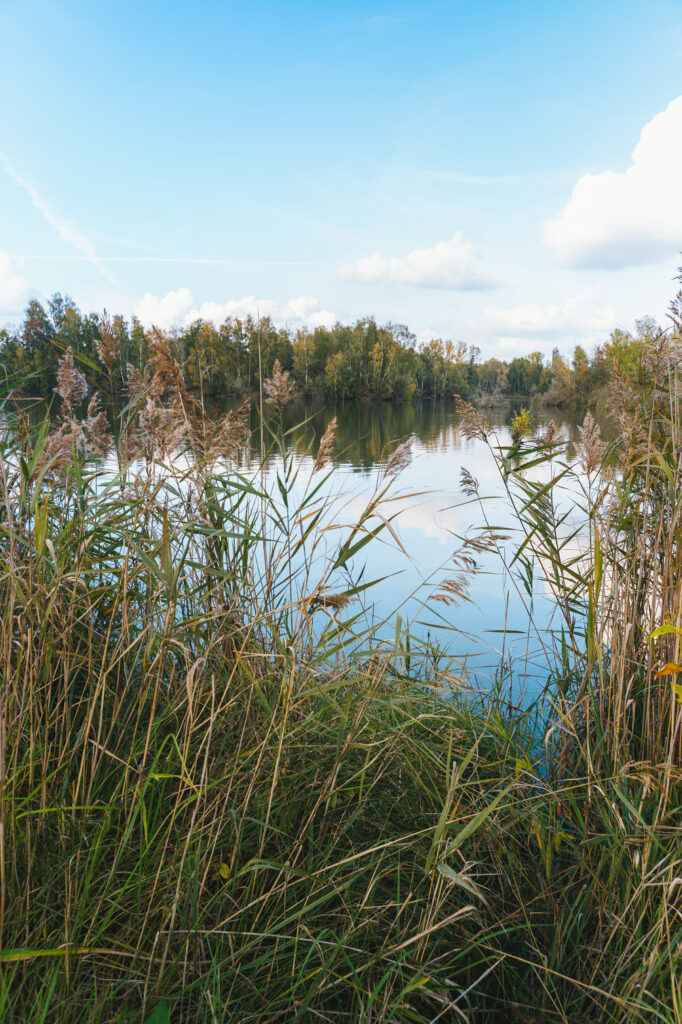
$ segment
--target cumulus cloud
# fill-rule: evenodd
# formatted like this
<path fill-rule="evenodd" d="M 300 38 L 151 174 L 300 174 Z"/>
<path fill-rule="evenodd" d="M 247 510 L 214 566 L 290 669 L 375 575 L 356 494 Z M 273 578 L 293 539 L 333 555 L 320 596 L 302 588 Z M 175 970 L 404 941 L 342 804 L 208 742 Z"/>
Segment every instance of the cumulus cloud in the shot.
<path fill-rule="evenodd" d="M 427 328 L 420 331 L 417 336 L 418 345 L 420 346 L 428 345 L 429 342 L 443 336 L 441 333 L 439 336 L 438 332 L 430 328 Z"/>
<path fill-rule="evenodd" d="M 163 330 L 182 323 L 186 315 L 193 306 L 193 300 L 190 290 L 184 286 L 175 291 L 169 291 L 164 297 L 157 297 L 150 293 L 146 293 L 136 306 L 135 312 L 140 321 L 146 326 L 155 325 Z"/>
<path fill-rule="evenodd" d="M 583 332 L 587 330 L 602 331 L 610 330 L 615 323 L 616 311 L 611 308 L 584 309 L 592 298 L 592 292 L 588 291 L 569 298 L 561 305 L 542 305 L 535 303 L 505 308 L 490 307 L 483 311 L 482 320 L 484 329 L 500 334 L 529 336 L 560 337 L 573 330 Z"/>
<path fill-rule="evenodd" d="M 273 318 L 279 318 L 288 321 L 300 322 L 312 327 L 331 327 L 338 320 L 329 310 L 319 310 L 319 300 L 309 296 L 302 296 L 287 303 Z"/>
<path fill-rule="evenodd" d="M 0 309 L 15 312 L 23 305 L 28 286 L 27 281 L 17 271 L 8 253 L 0 252 Z"/>
<path fill-rule="evenodd" d="M 223 303 L 208 300 L 197 307 L 188 288 L 184 287 L 174 291 L 169 291 L 164 297 L 157 297 L 147 292 L 137 305 L 135 312 L 142 323 L 148 326 L 153 324 L 163 329 L 190 324 L 199 318 L 219 325 L 229 317 L 244 319 L 249 316 L 255 319 L 269 317 L 276 323 L 315 328 L 319 326 L 330 327 L 336 322 L 336 317 L 328 310 L 320 309 L 319 300 L 309 296 L 301 296 L 281 305 L 271 300 L 264 300 L 249 296 L 236 300 L 230 300 Z"/>
<path fill-rule="evenodd" d="M 245 318 L 249 316 L 254 319 L 268 317 L 278 324 L 304 325 L 310 327 L 331 327 L 336 321 L 334 314 L 327 310 L 319 310 L 319 300 L 309 296 L 301 296 L 281 305 L 271 300 L 259 300 L 251 295 L 238 300 L 231 300 L 224 303 L 206 302 L 199 307 L 190 311 L 185 318 L 186 323 L 200 318 L 219 324 L 229 317 Z"/>
<path fill-rule="evenodd" d="M 682 95 L 645 125 L 633 153 L 631 165 L 623 172 L 608 171 L 598 174 L 585 174 L 576 184 L 569 202 L 557 218 L 547 222 L 544 240 L 563 264 L 574 267 L 620 268 L 648 263 L 671 256 L 682 249 L 682 191 L 680 187 L 680 165 L 682 161 Z"/>
<path fill-rule="evenodd" d="M 543 342 L 564 342 L 589 344 L 602 338 L 615 327 L 617 318 L 615 308 L 595 306 L 595 292 L 590 289 L 567 299 L 564 303 L 544 305 L 534 303 L 510 307 L 490 307 L 483 311 L 479 327 L 482 336 L 486 341 L 496 343 L 497 351 L 518 353 L 530 345 L 543 349 Z"/>
<path fill-rule="evenodd" d="M 482 290 L 496 287 L 498 283 L 493 277 L 481 272 L 476 251 L 472 244 L 466 240 L 461 232 L 457 232 L 450 240 L 438 242 L 433 247 L 413 250 L 405 258 L 387 257 L 379 252 L 339 268 L 339 276 L 348 281 L 371 285 L 388 286 L 401 285 L 405 286 L 460 290 Z"/>

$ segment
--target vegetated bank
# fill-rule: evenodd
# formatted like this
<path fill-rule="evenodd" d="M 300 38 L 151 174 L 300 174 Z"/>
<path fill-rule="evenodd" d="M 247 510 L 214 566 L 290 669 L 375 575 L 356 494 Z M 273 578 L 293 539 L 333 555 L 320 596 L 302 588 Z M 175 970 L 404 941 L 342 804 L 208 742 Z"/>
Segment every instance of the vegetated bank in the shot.
<path fill-rule="evenodd" d="M 259 320 L 229 317 L 218 327 L 202 319 L 168 333 L 167 340 L 174 358 L 182 366 L 185 385 L 202 398 L 257 394 L 261 377 L 271 377 L 276 362 L 294 376 L 300 396 L 323 395 L 328 398 L 405 401 L 415 396 L 441 398 L 459 394 L 483 404 L 537 396 L 550 405 L 584 408 L 597 402 L 612 372 L 626 372 L 635 367 L 644 346 L 654 340 L 659 329 L 649 317 L 638 321 L 634 336 L 617 329 L 590 357 L 580 345 L 567 360 L 556 349 L 548 362 L 538 351 L 505 362 L 496 358 L 481 361 L 478 347 L 438 338 L 418 347 L 416 336 L 401 324 L 379 325 L 371 318 L 353 324 L 292 330 L 276 326 L 267 316 Z M 102 343 L 112 346 L 114 361 L 105 387 L 117 398 L 121 395 L 130 364 L 143 374 L 149 365 L 152 341 L 158 332 L 146 331 L 137 319 L 82 314 L 72 301 L 57 294 L 45 305 L 33 299 L 26 308 L 23 322 L 14 330 L 0 331 L 0 363 L 10 378 L 26 377 L 33 392 L 51 398 L 57 382 L 58 362 L 66 348 L 71 348 L 92 387 L 102 386 L 97 350 Z"/>
<path fill-rule="evenodd" d="M 70 351 L 57 371 L 61 418 L 32 434 L 20 412 L 2 438 L 0 522 L 0 655 L 2 659 L 0 907 L 2 918 L 0 1018 L 7 1022 L 214 1021 L 461 1021 L 680 1021 L 681 781 L 680 720 L 682 420 L 679 302 L 673 331 L 646 342 L 635 367 L 612 377 L 609 387 L 621 430 L 607 451 L 590 416 L 582 428 L 578 460 L 590 530 L 588 550 L 577 558 L 554 498 L 570 473 L 565 440 L 550 429 L 536 437 L 525 423 L 503 450 L 474 406 L 461 404 L 461 429 L 491 445 L 525 537 L 516 562 L 545 566 L 562 621 L 547 644 L 551 660 L 538 759 L 538 709 L 511 713 L 496 691 L 478 702 L 458 677 L 415 670 L 421 651 L 400 633 L 390 648 L 371 646 L 344 583 L 343 565 L 388 527 L 380 503 L 410 455 L 409 439 L 387 457 L 377 491 L 350 530 L 336 529 L 317 486 L 334 465 L 334 425 L 313 444 L 305 497 L 293 502 L 292 479 L 302 471 L 274 430 L 269 442 L 282 448 L 277 501 L 228 467 L 246 435 L 245 410 L 207 421 L 165 339 L 151 339 L 147 374 L 130 369 L 117 442 Z M 475 572 L 476 553 L 502 543 L 492 524 L 470 537 L 468 572 Z M 290 396 L 291 379 L 280 368 L 264 386 L 276 412 Z M 109 375 L 116 367 L 115 339 L 101 339 L 96 358 Z M 468 474 L 461 481 L 468 503 L 478 499 L 478 482 Z M 103 478 L 97 461 L 108 452 L 119 470 Z M 183 445 L 188 458 L 166 458 Z"/>

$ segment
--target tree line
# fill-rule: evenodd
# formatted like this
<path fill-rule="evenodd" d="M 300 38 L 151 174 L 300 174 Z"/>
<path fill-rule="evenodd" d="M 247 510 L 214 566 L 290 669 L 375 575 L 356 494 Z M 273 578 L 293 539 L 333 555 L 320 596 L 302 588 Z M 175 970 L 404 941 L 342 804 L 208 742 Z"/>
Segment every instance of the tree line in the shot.
<path fill-rule="evenodd" d="M 541 395 L 549 405 L 583 406 L 604 386 L 614 370 L 627 371 L 636 365 L 644 344 L 661 330 L 650 317 L 638 321 L 632 334 L 617 329 L 590 355 L 578 344 L 569 359 L 555 349 L 549 360 L 537 351 L 505 361 L 493 357 L 482 361 L 478 347 L 437 337 L 420 346 L 415 335 L 401 324 L 378 325 L 371 317 L 349 325 L 291 329 L 273 324 L 272 320 L 229 317 L 220 326 L 201 320 L 166 333 L 173 355 L 183 368 L 187 386 L 203 397 L 255 393 L 260 380 L 271 375 L 276 362 L 291 373 L 301 396 L 321 394 L 331 398 L 406 401 L 415 396 L 445 398 L 456 395 L 493 402 L 505 397 Z M 82 313 L 72 300 L 57 293 L 44 304 L 35 299 L 29 302 L 19 327 L 0 330 L 0 363 L 9 381 L 24 380 L 26 390 L 48 397 L 56 386 L 58 360 L 68 347 L 93 385 L 102 367 L 98 354 L 105 335 L 114 354 L 113 380 L 124 384 L 131 366 L 144 373 L 155 329 L 146 330 L 136 318 Z"/>

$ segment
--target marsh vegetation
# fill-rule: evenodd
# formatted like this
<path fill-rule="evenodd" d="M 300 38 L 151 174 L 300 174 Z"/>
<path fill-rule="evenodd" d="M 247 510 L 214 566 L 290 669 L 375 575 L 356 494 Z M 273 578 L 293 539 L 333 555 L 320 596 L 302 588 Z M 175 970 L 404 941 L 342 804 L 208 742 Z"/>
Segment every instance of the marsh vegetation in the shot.
<path fill-rule="evenodd" d="M 8 1021 L 397 1021 L 673 1022 L 682 1019 L 679 942 L 681 901 L 682 693 L 678 680 L 682 626 L 682 390 L 678 301 L 671 331 L 651 333 L 633 364 L 611 367 L 607 389 L 618 428 L 608 446 L 590 415 L 580 427 L 575 451 L 561 432 L 518 413 L 502 440 L 475 406 L 461 401 L 459 431 L 488 449 L 515 517 L 519 540 L 513 551 L 487 512 L 475 473 L 461 475 L 462 499 L 481 508 L 478 528 L 459 541 L 452 570 L 432 599 L 454 617 L 483 558 L 499 556 L 533 615 L 533 576 L 541 571 L 557 611 L 552 631 L 542 630 L 548 664 L 541 701 L 511 707 L 505 686 L 479 692 L 396 626 L 392 643 L 377 640 L 357 601 L 368 582 L 349 580 L 346 568 L 395 529 L 384 507 L 410 457 L 410 438 L 385 452 L 373 489 L 351 522 L 336 522 L 325 489 L 339 441 L 331 421 L 303 463 L 286 441 L 282 415 L 293 381 L 274 362 L 262 391 L 275 413 L 259 430 L 259 451 L 274 454 L 274 489 L 238 469 L 249 429 L 246 407 L 213 418 L 192 390 L 167 338 L 151 335 L 146 367 L 126 370 L 123 406 L 115 436 L 73 353 L 63 355 L 57 371 L 58 417 L 32 428 L 15 397 L 6 403 L 0 481 L 0 656 L 2 660 L 0 895 L 2 926 L 0 1017 Z M 118 340 L 104 325 L 97 344 L 98 376 L 120 375 Z M 570 481 L 582 511 L 580 550 L 561 493 Z"/>

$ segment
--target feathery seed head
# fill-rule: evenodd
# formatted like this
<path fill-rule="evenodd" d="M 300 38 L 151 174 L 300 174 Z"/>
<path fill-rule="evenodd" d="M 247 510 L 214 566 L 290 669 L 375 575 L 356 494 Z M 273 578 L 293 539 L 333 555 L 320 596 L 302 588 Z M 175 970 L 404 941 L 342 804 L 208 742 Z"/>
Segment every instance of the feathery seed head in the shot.
<path fill-rule="evenodd" d="M 99 323 L 99 337 L 95 339 L 95 345 L 99 358 L 110 375 L 119 353 L 119 349 L 118 340 L 111 321 L 105 309 Z"/>
<path fill-rule="evenodd" d="M 600 467 L 606 446 L 602 440 L 600 430 L 591 413 L 587 412 L 582 426 L 578 428 L 580 440 L 577 450 L 578 458 L 585 475 L 590 476 Z"/>
<path fill-rule="evenodd" d="M 57 377 L 58 385 L 55 391 L 60 396 L 66 407 L 67 415 L 72 414 L 75 409 L 86 396 L 88 390 L 86 378 L 75 366 L 73 352 L 70 346 L 59 361 Z"/>
<path fill-rule="evenodd" d="M 478 495 L 479 487 L 478 481 L 473 476 L 467 468 L 461 466 L 460 471 L 460 486 L 465 495 L 469 497 L 474 497 Z"/>
<path fill-rule="evenodd" d="M 273 374 L 271 378 L 266 378 L 263 383 L 263 389 L 266 401 L 277 408 L 281 412 L 284 406 L 294 398 L 296 389 L 295 384 L 288 371 L 283 370 L 278 359 L 276 359 L 273 368 Z"/>
<path fill-rule="evenodd" d="M 325 430 L 321 439 L 314 465 L 313 472 L 323 469 L 330 461 L 334 443 L 337 425 L 337 418 L 335 415 Z"/>
<path fill-rule="evenodd" d="M 457 412 L 460 417 L 460 429 L 465 438 L 470 439 L 478 439 L 486 441 L 490 432 L 488 421 L 482 418 L 474 406 L 464 401 L 459 395 L 455 395 L 456 406 Z"/>
<path fill-rule="evenodd" d="M 415 438 L 413 434 L 396 449 L 389 459 L 384 470 L 384 476 L 394 476 L 400 473 L 410 462 L 411 451 Z"/>
<path fill-rule="evenodd" d="M 540 445 L 543 447 L 551 447 L 559 442 L 563 439 L 553 418 L 548 423 L 545 430 L 539 439 Z"/>

